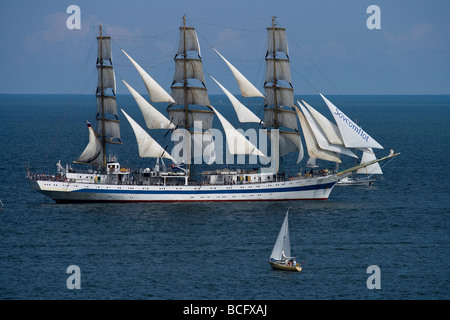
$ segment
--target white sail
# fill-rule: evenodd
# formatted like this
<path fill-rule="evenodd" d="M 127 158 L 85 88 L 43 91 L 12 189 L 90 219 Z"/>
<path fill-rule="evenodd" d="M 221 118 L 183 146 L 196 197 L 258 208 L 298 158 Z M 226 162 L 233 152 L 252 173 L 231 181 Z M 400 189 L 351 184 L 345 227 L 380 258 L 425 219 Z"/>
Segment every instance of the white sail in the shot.
<path fill-rule="evenodd" d="M 135 90 L 124 80 L 122 79 L 123 83 L 125 84 L 135 100 L 139 107 L 144 117 L 146 124 L 149 129 L 175 129 L 175 125 L 161 113 L 149 103 Z"/>
<path fill-rule="evenodd" d="M 234 108 L 240 122 L 249 122 L 262 123 L 262 120 L 258 117 L 250 110 L 244 105 L 232 94 L 224 87 L 213 77 L 211 75 L 211 77 L 219 86 L 224 92 L 227 96 L 231 102 Z"/>
<path fill-rule="evenodd" d="M 318 144 L 310 127 L 305 117 L 302 113 L 297 106 L 295 106 L 296 110 L 302 129 L 305 140 L 307 146 L 308 154 L 311 157 L 325 160 L 334 162 L 341 163 L 341 161 L 337 155 L 333 152 L 321 149 Z"/>
<path fill-rule="evenodd" d="M 187 27 L 183 26 L 184 27 L 180 27 L 180 38 L 179 45 L 177 53 L 177 55 L 182 54 L 183 54 L 184 50 L 187 52 L 190 51 L 195 51 L 197 52 L 199 57 L 201 56 L 201 52 L 199 43 L 195 28 L 191 27 Z"/>
<path fill-rule="evenodd" d="M 275 52 L 282 52 L 286 54 L 287 57 L 289 54 L 288 45 L 286 36 L 286 32 L 284 28 L 274 27 L 269 27 L 268 29 L 267 27 L 268 33 L 268 40 L 267 44 L 268 50 L 267 50 L 269 54 L 273 54 Z M 275 42 L 274 39 L 274 35 L 275 37 Z"/>
<path fill-rule="evenodd" d="M 202 63 L 201 59 L 188 59 L 184 60 L 178 59 L 175 62 L 175 70 L 173 82 L 175 83 L 184 81 L 184 78 L 190 79 L 194 79 L 198 80 L 203 83 L 205 83 L 205 81 Z"/>
<path fill-rule="evenodd" d="M 304 152 L 303 147 L 299 133 L 296 132 L 280 131 L 277 136 L 279 141 L 278 148 L 278 157 L 282 157 L 292 152 L 298 151 L 298 154 L 296 164 L 300 163 L 304 156 Z M 272 140 L 271 131 L 265 131 L 269 138 Z"/>
<path fill-rule="evenodd" d="M 112 60 L 111 40 L 112 39 L 108 36 L 103 36 L 101 37 L 97 37 L 97 61 L 99 61 L 101 57 L 104 60 Z"/>
<path fill-rule="evenodd" d="M 336 124 L 333 123 L 324 116 L 303 100 L 302 101 L 303 105 L 305 105 L 308 109 L 311 114 L 317 122 L 322 129 L 326 136 L 328 140 L 331 144 L 340 145 L 344 145 L 344 142 L 341 136 L 339 129 Z"/>
<path fill-rule="evenodd" d="M 298 101 L 297 101 L 313 133 L 320 148 L 326 150 L 343 154 L 356 158 L 359 158 L 355 154 L 344 146 L 340 145 L 336 145 L 329 143 L 328 139 L 321 128 L 306 108 Z"/>
<path fill-rule="evenodd" d="M 260 97 L 264 98 L 264 96 L 244 75 L 227 60 L 215 49 L 213 48 L 216 52 L 224 61 L 228 66 L 232 72 L 239 86 L 241 93 L 242 97 Z"/>
<path fill-rule="evenodd" d="M 103 96 L 103 99 L 101 96 L 97 96 L 97 114 L 101 114 L 102 112 L 102 107 L 104 113 L 108 113 L 113 115 L 118 116 L 116 98 L 113 96 Z M 103 101 L 103 107 L 102 104 L 102 99 Z"/>
<path fill-rule="evenodd" d="M 91 125 L 88 120 L 87 124 L 89 133 L 89 140 L 88 144 L 83 152 L 80 156 L 75 162 L 82 163 L 88 163 L 97 164 L 95 160 L 99 159 L 99 155 L 102 154 L 102 147 Z M 102 159 L 101 158 L 98 164 L 101 164 Z"/>
<path fill-rule="evenodd" d="M 383 174 L 382 170 L 378 162 L 376 163 L 368 166 L 364 168 L 359 169 L 355 172 L 358 174 L 365 174 L 369 175 L 378 174 Z M 372 149 L 368 149 L 370 150 L 370 152 L 364 151 L 361 160 L 361 164 L 367 163 L 376 159 L 376 157 Z"/>
<path fill-rule="evenodd" d="M 289 60 L 285 59 L 271 59 L 267 58 L 266 61 L 266 70 L 267 70 L 265 78 L 265 82 L 275 82 L 275 77 L 274 70 L 276 70 L 276 79 L 279 80 L 283 80 L 287 82 L 291 83 L 291 78 L 290 65 Z M 275 67 L 274 65 L 275 62 Z"/>
<path fill-rule="evenodd" d="M 171 93 L 174 99 L 176 104 L 181 105 L 185 105 L 186 102 L 189 105 L 194 105 L 209 106 L 210 104 L 209 98 L 207 93 L 207 89 L 203 87 L 187 87 L 186 94 L 185 93 L 185 88 L 181 86 L 171 86 Z"/>
<path fill-rule="evenodd" d="M 122 49 L 122 51 L 127 57 L 131 62 L 137 70 L 141 77 L 144 82 L 152 102 L 166 102 L 175 103 L 175 101 L 156 81 L 138 64 Z"/>
<path fill-rule="evenodd" d="M 112 66 L 106 65 L 102 65 L 104 66 L 97 66 L 98 73 L 98 77 L 97 92 L 99 92 L 104 89 L 108 88 L 114 90 L 112 91 L 116 92 L 116 87 L 115 74 Z"/>
<path fill-rule="evenodd" d="M 242 154 L 255 155 L 259 156 L 266 157 L 263 153 L 230 124 L 215 108 L 211 106 L 211 107 L 218 117 L 224 129 L 226 137 L 228 147 L 230 154 Z"/>
<path fill-rule="evenodd" d="M 138 146 L 139 154 L 140 157 L 167 158 L 171 160 L 172 162 L 177 163 L 171 156 L 168 152 L 167 152 L 138 124 L 122 109 L 121 109 L 124 114 L 132 127 L 135 134 Z"/>
<path fill-rule="evenodd" d="M 354 122 L 350 119 L 340 110 L 332 103 L 320 93 L 321 96 L 324 100 L 331 112 L 339 128 L 344 141 L 345 146 L 349 148 L 376 148 L 383 149 L 383 147 Z"/>
<path fill-rule="evenodd" d="M 278 236 L 270 257 L 271 259 L 280 260 L 287 258 L 291 258 L 290 238 L 289 233 L 289 229 L 288 220 L 289 208 L 287 211 L 282 225 Z"/>

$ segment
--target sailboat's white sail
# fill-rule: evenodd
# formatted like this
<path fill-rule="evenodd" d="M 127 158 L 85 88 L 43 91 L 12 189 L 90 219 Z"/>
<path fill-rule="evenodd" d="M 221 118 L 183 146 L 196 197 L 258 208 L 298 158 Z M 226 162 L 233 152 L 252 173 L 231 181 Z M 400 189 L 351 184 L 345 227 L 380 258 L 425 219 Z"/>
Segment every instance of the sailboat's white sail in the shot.
<path fill-rule="evenodd" d="M 215 49 L 214 49 L 216 52 L 224 61 L 228 66 L 232 72 L 239 86 L 241 93 L 243 97 L 260 97 L 264 98 L 264 95 L 236 68 L 226 59 Z"/>
<path fill-rule="evenodd" d="M 376 163 L 363 168 L 359 169 L 355 172 L 358 174 L 365 174 L 369 175 L 378 174 L 383 174 L 382 170 L 379 164 L 380 163 Z M 372 149 L 369 149 L 370 152 L 364 151 L 361 160 L 361 164 L 367 163 L 376 159 L 376 157 Z"/>
<path fill-rule="evenodd" d="M 211 77 L 219 86 L 224 92 L 227 96 L 231 102 L 234 108 L 240 122 L 249 122 L 262 123 L 262 120 L 244 105 L 232 94 L 224 87 L 213 77 L 211 75 Z"/>
<path fill-rule="evenodd" d="M 135 90 L 124 80 L 122 80 L 127 87 L 130 92 L 138 105 L 144 117 L 146 124 L 149 129 L 175 129 L 175 125 L 169 120 L 161 113 L 149 103 Z"/>
<path fill-rule="evenodd" d="M 96 164 L 100 165 L 102 162 L 102 147 L 91 125 L 88 120 L 87 124 L 89 133 L 89 140 L 88 144 L 83 152 L 80 156 L 75 162 L 78 163 L 92 164 Z"/>
<path fill-rule="evenodd" d="M 211 106 L 211 107 L 219 119 L 224 129 L 226 137 L 228 147 L 230 154 L 242 154 L 255 155 L 259 156 L 266 157 L 260 150 L 247 139 L 226 120 L 215 108 Z"/>
<path fill-rule="evenodd" d="M 297 101 L 310 127 L 313 133 L 320 148 L 326 150 L 343 154 L 356 158 L 358 157 L 352 152 L 344 146 L 340 145 L 336 145 L 329 143 L 328 139 L 323 131 L 316 121 L 305 107 L 301 103 Z"/>
<path fill-rule="evenodd" d="M 381 145 L 370 136 L 361 128 L 344 114 L 344 113 L 320 93 L 321 96 L 324 100 L 331 112 L 339 128 L 344 141 L 345 146 L 349 148 L 356 148 L 360 149 L 375 148 L 384 149 Z"/>
<path fill-rule="evenodd" d="M 139 154 L 140 157 L 165 158 L 171 159 L 175 164 L 177 162 L 172 158 L 170 154 L 163 149 L 142 127 L 138 124 L 122 109 L 121 109 L 124 114 L 132 127 L 135 134 L 138 146 Z"/>
<path fill-rule="evenodd" d="M 290 238 L 289 234 L 289 230 L 288 219 L 289 209 L 288 209 L 275 244 L 270 257 L 272 259 L 278 260 L 282 260 L 287 258 L 291 258 Z"/>
<path fill-rule="evenodd" d="M 131 62 L 137 70 L 141 77 L 144 82 L 152 102 L 166 102 L 175 103 L 175 101 L 156 81 L 135 61 L 122 49 L 123 52 Z"/>
<path fill-rule="evenodd" d="M 307 146 L 308 154 L 311 157 L 320 159 L 334 162 L 341 163 L 341 161 L 337 155 L 333 152 L 321 149 L 317 142 L 311 129 L 305 117 L 302 113 L 297 106 L 295 106 L 296 110 L 302 129 L 305 140 Z"/>

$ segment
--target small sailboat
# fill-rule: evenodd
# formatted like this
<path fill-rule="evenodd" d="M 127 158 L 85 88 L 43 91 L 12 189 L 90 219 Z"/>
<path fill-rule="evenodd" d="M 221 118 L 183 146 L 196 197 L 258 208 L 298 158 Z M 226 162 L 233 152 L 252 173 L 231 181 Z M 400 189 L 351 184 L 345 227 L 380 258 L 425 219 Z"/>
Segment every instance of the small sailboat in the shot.
<path fill-rule="evenodd" d="M 288 209 L 279 234 L 271 254 L 269 261 L 269 263 L 273 269 L 289 271 L 301 271 L 302 269 L 301 265 L 297 262 L 296 263 L 295 257 L 291 257 L 290 241 L 288 221 L 289 207 Z"/>

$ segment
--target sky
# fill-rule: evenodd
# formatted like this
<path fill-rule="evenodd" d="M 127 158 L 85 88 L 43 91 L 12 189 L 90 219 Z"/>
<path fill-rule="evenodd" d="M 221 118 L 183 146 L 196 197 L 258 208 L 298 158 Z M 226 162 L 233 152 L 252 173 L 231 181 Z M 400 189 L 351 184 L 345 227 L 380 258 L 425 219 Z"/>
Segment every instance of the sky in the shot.
<path fill-rule="evenodd" d="M 166 0 L 162 1 L 146 0 L 44 0 L 40 1 L 2 0 L 0 4 L 0 94 L 47 94 L 92 93 L 96 86 L 96 39 L 99 23 L 113 40 L 113 59 L 117 79 L 125 80 L 141 93 L 146 93 L 145 88 L 136 71 L 120 50 L 124 49 L 162 86 L 169 91 L 174 71 L 174 57 L 179 37 L 178 31 L 185 13 L 188 25 L 195 27 L 198 33 L 207 85 L 209 94 L 221 94 L 220 88 L 207 76 L 212 75 L 233 93 L 240 93 L 237 85 L 228 68 L 212 49 L 214 47 L 262 91 L 265 65 L 264 59 L 267 39 L 267 29 L 275 15 L 277 25 L 285 28 L 288 36 L 292 81 L 296 94 L 313 94 L 320 91 L 326 94 L 450 94 L 450 0 L 315 0 L 226 0 Z M 68 29 L 67 20 L 73 18 L 73 12 L 66 13 L 70 4 L 80 7 L 80 29 Z M 369 5 L 377 5 L 380 13 L 379 19 L 374 20 L 373 11 L 367 12 Z M 124 85 L 118 80 L 117 94 L 129 94 Z M 367 20 L 380 25 L 378 29 L 368 29 Z"/>

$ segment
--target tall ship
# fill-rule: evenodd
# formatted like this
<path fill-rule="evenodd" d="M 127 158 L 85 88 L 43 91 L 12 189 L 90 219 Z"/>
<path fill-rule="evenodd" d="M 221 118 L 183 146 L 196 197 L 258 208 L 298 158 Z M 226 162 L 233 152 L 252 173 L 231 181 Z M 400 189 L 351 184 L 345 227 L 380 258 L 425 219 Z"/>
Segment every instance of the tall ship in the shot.
<path fill-rule="evenodd" d="M 270 143 L 270 157 L 260 148 L 237 129 L 210 103 L 207 90 L 200 47 L 195 28 L 186 25 L 187 18 L 183 17 L 178 48 L 175 58 L 175 72 L 169 95 L 127 52 L 121 50 L 139 74 L 147 89 L 150 101 L 146 100 L 126 80 L 122 81 L 133 97 L 141 112 L 148 130 L 141 127 L 125 110 L 118 108 L 116 96 L 116 79 L 112 60 L 111 37 L 103 35 L 101 25 L 99 30 L 96 68 L 98 72 L 96 124 L 87 123 L 89 142 L 75 163 L 90 166 L 89 170 L 72 169 L 72 165 L 57 163 L 57 175 L 42 174 L 28 171 L 27 176 L 31 188 L 60 203 L 75 202 L 180 202 L 305 200 L 324 200 L 328 198 L 336 183 L 353 172 L 396 156 L 392 151 L 385 157 L 369 161 L 343 171 L 315 170 L 315 159 L 321 159 L 337 163 L 341 162 L 341 155 L 357 157 L 349 148 L 355 148 L 365 151 L 383 147 L 352 121 L 330 101 L 321 95 L 334 117 L 336 125 L 319 113 L 305 101 L 294 101 L 294 89 L 291 82 L 289 54 L 285 29 L 277 26 L 274 16 L 271 26 L 267 28 L 266 71 L 263 94 L 252 84 L 222 55 L 214 49 L 231 71 L 239 86 L 243 100 L 248 97 L 258 97 L 264 105 L 264 120 L 260 118 L 232 94 L 217 80 L 211 76 L 212 80 L 223 90 L 233 106 L 240 122 L 253 123 Z M 122 167 L 116 157 L 108 156 L 108 147 L 112 144 L 122 144 L 120 129 L 122 115 L 129 122 L 135 135 L 140 158 L 156 158 L 156 165 L 152 168 L 133 169 Z M 193 169 L 200 155 L 204 165 L 222 163 L 220 157 L 223 150 L 232 157 L 254 157 L 266 165 L 255 169 L 238 168 L 234 169 L 225 168 L 199 172 Z M 288 177 L 280 173 L 280 158 L 292 152 L 297 154 L 297 165 L 309 155 L 306 166 L 310 168 L 309 172 Z M 175 144 L 171 153 L 149 134 L 153 130 L 166 130 Z M 217 116 L 224 134 L 225 147 L 216 146 L 221 141 L 212 123 Z M 150 103 L 167 103 L 166 116 Z M 306 143 L 307 152 L 304 152 L 300 130 Z"/>

